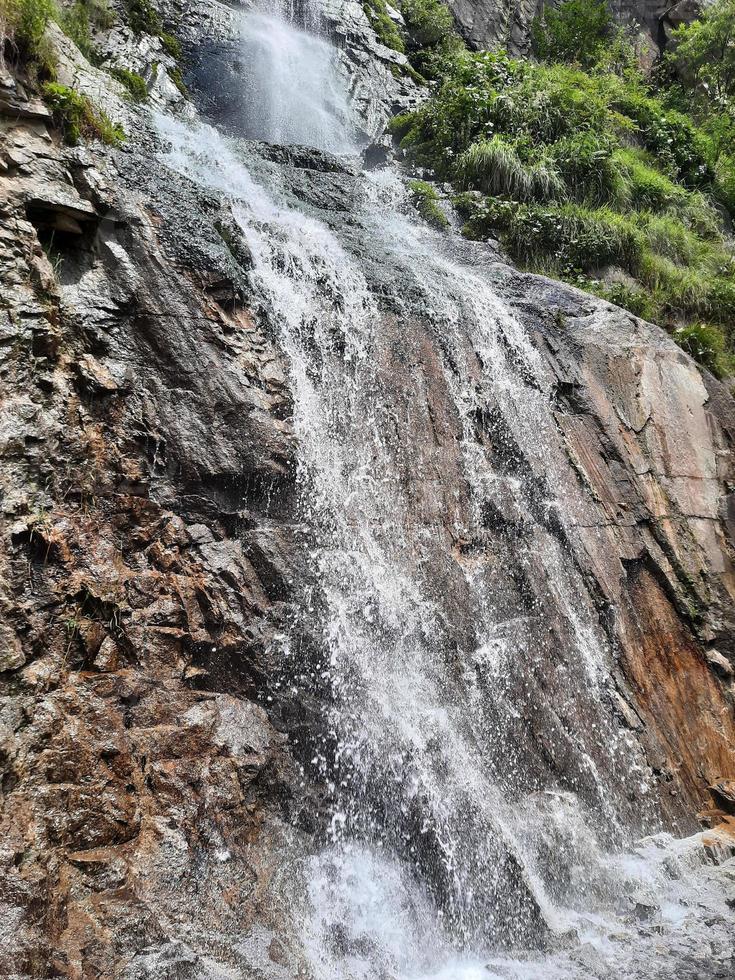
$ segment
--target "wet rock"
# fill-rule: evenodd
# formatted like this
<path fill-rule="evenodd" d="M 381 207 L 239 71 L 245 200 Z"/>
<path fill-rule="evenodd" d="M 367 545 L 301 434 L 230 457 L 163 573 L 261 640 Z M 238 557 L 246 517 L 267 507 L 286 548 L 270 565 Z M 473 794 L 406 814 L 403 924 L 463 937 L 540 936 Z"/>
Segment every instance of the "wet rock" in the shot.
<path fill-rule="evenodd" d="M 374 142 L 365 148 L 362 155 L 364 167 L 367 169 L 373 169 L 387 164 L 393 155 L 393 146 L 392 139 L 385 137 L 379 141 Z"/>
<path fill-rule="evenodd" d="M 710 786 L 709 791 L 713 798 L 716 804 L 728 813 L 735 815 L 735 780 L 731 779 L 722 780 Z"/>
<path fill-rule="evenodd" d="M 735 676 L 735 670 L 731 662 L 715 649 L 710 649 L 705 651 L 705 657 L 707 661 L 716 673 L 724 679 L 729 680 Z"/>
<path fill-rule="evenodd" d="M 299 590 L 312 588 L 303 513 L 297 508 L 289 370 L 269 311 L 258 308 L 249 276 L 253 265 L 225 199 L 165 170 L 143 110 L 131 108 L 116 83 L 68 48 L 60 70 L 129 129 L 125 150 L 66 149 L 32 109 L 15 115 L 1 134 L 16 173 L 0 174 L 7 210 L 0 243 L 3 362 L 3 509 L 11 519 L 3 532 L 0 570 L 10 592 L 0 605 L 3 731 L 2 896 L 18 929 L 0 936 L 0 974 L 40 975 L 132 977 L 253 975 L 261 936 L 289 948 L 291 907 L 279 876 L 291 855 L 305 856 L 324 827 L 324 787 L 299 769 L 296 744 L 320 737 L 328 712 L 319 681 L 301 680 L 294 694 L 280 686 L 282 638 L 304 612 Z M 593 718 L 565 716 L 568 653 L 578 641 L 572 618 L 581 613 L 600 648 L 614 650 L 614 679 L 594 692 L 661 777 L 661 807 L 668 826 L 687 829 L 707 787 L 732 765 L 733 725 L 722 675 L 733 624 L 728 532 L 719 504 L 731 482 L 732 405 L 728 393 L 655 328 L 567 286 L 512 271 L 494 251 L 457 240 L 445 246 L 491 280 L 528 330 L 549 379 L 555 439 L 540 463 L 513 438 L 512 426 L 496 404 L 472 404 L 473 449 L 487 453 L 495 470 L 483 490 L 469 487 L 459 447 L 468 445 L 449 387 L 463 371 L 479 386 L 488 369 L 472 336 L 462 349 L 462 364 L 445 362 L 446 332 L 409 276 L 374 252 L 359 204 L 359 169 L 311 149 L 242 147 L 258 165 L 282 177 L 292 197 L 339 231 L 384 305 L 369 327 L 383 339 L 376 376 L 385 384 L 386 432 L 414 456 L 399 476 L 412 484 L 412 525 L 431 528 L 425 576 L 451 640 L 437 654 L 483 681 L 505 648 L 516 658 L 505 676 L 507 701 L 534 707 L 518 713 L 514 749 L 527 760 L 523 786 L 558 782 L 594 802 L 598 788 L 589 768 L 608 759 Z M 392 76 L 400 57 L 378 49 L 359 3 L 329 4 L 369 134 L 377 135 L 388 111 L 411 97 L 409 84 Z M 202 38 L 231 41 L 238 12 L 212 2 L 164 6 L 192 51 Z M 478 649 L 467 579 L 485 575 L 498 620 L 492 648 Z M 121 31 L 110 40 L 110 61 L 141 68 L 157 54 L 156 44 Z M 577 609 L 564 608 L 550 582 L 547 556 L 571 555 Z M 703 839 L 712 861 L 731 853 L 720 825 Z M 441 826 L 426 834 L 427 866 L 441 866 Z M 319 643 L 305 628 L 296 657 L 318 663 Z M 46 231 L 66 236 L 59 260 L 52 265 Z M 546 929 L 531 896 L 525 911 L 536 935 Z M 535 384 L 532 370 L 518 362 L 518 389 Z M 642 800 L 636 796 L 617 817 L 634 821 Z M 578 764 L 573 741 L 587 742 L 591 756 Z M 507 880 L 525 880 L 517 863 L 507 861 Z"/>
<path fill-rule="evenodd" d="M 709 861 L 715 865 L 722 865 L 731 860 L 735 855 L 735 821 L 728 817 L 711 830 L 702 833 L 702 846 Z"/>
<path fill-rule="evenodd" d="M 637 901 L 634 906 L 632 912 L 632 917 L 636 920 L 642 922 L 649 922 L 660 914 L 660 907 L 649 902 L 641 901 Z"/>

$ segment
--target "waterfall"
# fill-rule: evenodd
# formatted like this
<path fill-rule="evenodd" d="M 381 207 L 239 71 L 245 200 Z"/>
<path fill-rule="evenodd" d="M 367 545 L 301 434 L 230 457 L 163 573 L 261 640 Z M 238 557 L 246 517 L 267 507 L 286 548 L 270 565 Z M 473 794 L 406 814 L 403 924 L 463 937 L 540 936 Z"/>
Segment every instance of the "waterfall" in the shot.
<path fill-rule="evenodd" d="M 249 138 L 280 144 L 304 144 L 336 153 L 349 151 L 354 137 L 347 92 L 341 80 L 337 53 L 326 40 L 311 31 L 291 23 L 277 7 L 269 3 L 270 12 L 256 8 L 242 19 L 242 62 L 245 67 L 242 92 L 242 130 Z M 316 22 L 304 12 L 305 25 L 315 28 Z"/>
<path fill-rule="evenodd" d="M 317 852 L 305 858 L 306 894 L 299 899 L 298 940 L 314 980 L 487 980 L 492 977 L 635 977 L 649 962 L 639 923 L 620 913 L 622 897 L 659 907 L 665 922 L 678 922 L 691 896 L 708 908 L 720 908 L 693 846 L 659 834 L 635 845 L 636 837 L 658 829 L 647 766 L 639 747 L 613 711 L 613 660 L 590 597 L 558 528 L 583 514 L 584 500 L 566 477 L 550 411 L 550 377 L 524 330 L 495 290 L 491 276 L 448 254 L 444 239 L 410 218 L 402 179 L 393 172 L 363 176 L 349 222 L 317 214 L 288 197 L 288 171 L 270 177 L 242 147 L 203 123 L 194 128 L 160 117 L 167 166 L 226 197 L 253 257 L 252 290 L 288 358 L 299 456 L 300 517 L 309 532 L 312 579 L 302 595 L 303 621 L 280 640 L 285 684 L 323 700 L 325 721 L 309 748 L 303 777 L 325 787 L 330 820 Z M 280 17 L 254 13 L 244 19 L 246 132 L 263 140 L 343 150 L 349 145 L 348 108 L 329 43 Z M 319 637 L 320 651 L 307 662 L 296 652 L 301 628 Z"/>

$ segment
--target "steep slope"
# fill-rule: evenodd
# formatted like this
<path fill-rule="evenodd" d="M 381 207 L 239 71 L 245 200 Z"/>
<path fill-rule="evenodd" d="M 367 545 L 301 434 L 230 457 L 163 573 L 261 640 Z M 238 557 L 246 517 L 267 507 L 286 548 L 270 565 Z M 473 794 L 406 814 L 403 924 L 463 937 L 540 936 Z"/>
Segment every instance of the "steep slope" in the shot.
<path fill-rule="evenodd" d="M 115 81 L 88 65 L 58 33 L 64 77 L 100 101 L 129 134 L 122 148 L 64 146 L 44 106 L 8 77 L 2 101 L 3 586 L 2 973 L 22 977 L 368 977 L 397 967 L 359 915 L 344 921 L 334 892 L 345 842 L 376 843 L 410 869 L 429 911 L 465 950 L 544 941 L 552 952 L 569 940 L 564 916 L 579 900 L 572 869 L 600 877 L 603 852 L 660 829 L 693 835 L 702 806 L 721 830 L 692 838 L 684 870 L 728 856 L 727 816 L 713 805 L 708 786 L 735 777 L 732 449 L 735 418 L 731 396 L 658 329 L 577 291 L 506 267 L 490 248 L 422 229 L 398 175 L 312 149 L 256 145 L 200 126 L 193 106 L 157 80 L 158 117 L 125 101 Z M 324 11 L 342 44 L 341 65 L 358 93 L 359 128 L 370 137 L 414 94 L 388 67 L 395 55 L 376 48 L 359 5 L 346 1 Z M 230 66 L 243 23 L 225 7 L 185 4 L 171 20 L 189 44 L 197 104 L 237 134 L 230 75 L 212 71 L 214 53 Z M 702 962 L 729 965 L 724 896 L 711 925 L 671 943 L 681 976 L 702 977 Z M 109 44 L 149 76 L 158 54 L 118 27 Z M 326 920 L 308 919 L 306 895 L 319 911 L 319 888 L 325 890 Z M 326 847 L 327 863 L 326 884 L 308 863 Z M 658 924 L 634 946 L 644 959 Z M 489 883 L 495 873 L 504 886 L 500 904 Z M 373 966 L 348 974 L 360 955 Z"/>

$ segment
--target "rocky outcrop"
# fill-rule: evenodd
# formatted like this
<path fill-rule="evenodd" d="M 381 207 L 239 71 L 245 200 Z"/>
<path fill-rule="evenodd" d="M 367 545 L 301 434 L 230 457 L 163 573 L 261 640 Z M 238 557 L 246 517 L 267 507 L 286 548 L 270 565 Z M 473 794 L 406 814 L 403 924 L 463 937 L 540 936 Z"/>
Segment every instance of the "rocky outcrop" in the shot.
<path fill-rule="evenodd" d="M 449 4 L 461 33 L 471 48 L 482 49 L 504 48 L 511 54 L 527 53 L 530 47 L 530 33 L 533 20 L 541 12 L 542 3 L 534 0 L 465 0 L 452 0 Z"/>
<path fill-rule="evenodd" d="M 733 399 L 722 384 L 699 370 L 660 330 L 540 280 L 526 281 L 512 290 L 522 296 L 522 310 L 552 308 L 554 317 L 539 321 L 533 313 L 539 343 L 558 380 L 555 419 L 571 464 L 594 505 L 594 514 L 577 521 L 570 540 L 581 567 L 594 578 L 599 614 L 618 653 L 621 676 L 633 695 L 632 715 L 621 705 L 626 722 L 642 739 L 649 760 L 668 789 L 670 811 L 691 812 L 710 801 L 709 785 L 733 768 L 735 687 L 731 671 L 735 658 L 735 569 L 733 565 Z"/>

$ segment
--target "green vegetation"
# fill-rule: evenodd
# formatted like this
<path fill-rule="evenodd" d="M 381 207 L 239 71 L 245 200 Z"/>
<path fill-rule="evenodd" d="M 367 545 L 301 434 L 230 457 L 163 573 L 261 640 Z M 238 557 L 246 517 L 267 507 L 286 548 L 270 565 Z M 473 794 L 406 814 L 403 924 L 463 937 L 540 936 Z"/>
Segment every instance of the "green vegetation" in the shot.
<path fill-rule="evenodd" d="M 439 230 L 444 230 L 450 223 L 439 205 L 439 196 L 434 186 L 426 181 L 415 180 L 410 182 L 409 187 L 413 204 L 421 216 L 426 222 Z"/>
<path fill-rule="evenodd" d="M 61 129 L 68 143 L 75 146 L 83 138 L 97 138 L 109 145 L 119 145 L 125 137 L 122 128 L 112 123 L 106 114 L 93 106 L 91 102 L 82 94 L 67 86 L 54 82 L 46 82 L 41 89 L 45 100 L 53 112 L 56 125 Z"/>
<path fill-rule="evenodd" d="M 52 0 L 0 0 L 0 37 L 8 55 L 39 85 L 41 94 L 53 112 L 55 120 L 68 143 L 75 144 L 84 138 L 98 138 L 110 145 L 117 145 L 125 138 L 122 128 L 114 123 L 83 94 L 56 82 L 56 57 L 45 32 L 50 21 L 54 20 L 91 63 L 99 65 L 99 59 L 93 45 L 93 31 L 110 27 L 115 19 L 107 0 L 77 0 L 69 7 L 60 7 Z M 181 45 L 174 36 L 163 31 L 160 17 L 147 0 L 126 0 L 130 23 L 134 30 L 148 32 L 160 38 L 167 53 L 177 59 L 181 57 Z M 146 81 L 140 74 L 121 67 L 110 67 L 108 72 L 124 84 L 133 101 L 143 102 L 148 96 Z M 180 68 L 175 66 L 168 69 L 169 76 L 182 94 L 187 95 Z"/>
<path fill-rule="evenodd" d="M 703 324 L 695 324 L 687 327 L 679 328 L 674 335 L 680 346 L 696 360 L 717 376 L 721 377 L 733 374 L 735 370 L 735 358 L 732 353 L 726 349 L 725 339 L 721 330 L 711 325 Z"/>
<path fill-rule="evenodd" d="M 114 21 L 114 16 L 106 0 L 77 0 L 71 7 L 61 7 L 52 0 L 0 0 L 0 25 L 4 30 L 4 34 L 14 47 L 17 60 L 41 78 L 52 78 L 55 67 L 55 60 L 49 45 L 44 36 L 48 23 L 53 20 L 57 22 L 66 35 L 74 42 L 87 59 L 96 64 L 97 59 L 92 40 L 92 30 L 109 27 Z"/>
<path fill-rule="evenodd" d="M 606 45 L 614 33 L 611 19 L 605 0 L 567 0 L 558 8 L 545 8 L 542 16 L 535 18 L 532 27 L 533 53 L 542 60 L 551 61 L 576 62 L 583 66 L 589 67 L 599 62 Z"/>
<path fill-rule="evenodd" d="M 453 49 L 439 58 L 439 84 L 431 99 L 415 112 L 394 118 L 391 129 L 414 161 L 457 188 L 456 206 L 466 220 L 465 233 L 475 238 L 500 237 L 512 258 L 524 267 L 564 279 L 670 328 L 678 342 L 719 375 L 730 369 L 735 319 L 735 261 L 727 232 L 735 216 L 735 112 L 728 98 L 735 77 L 718 68 L 717 99 L 712 98 L 713 79 L 703 79 L 703 62 L 691 53 L 702 43 L 699 22 L 679 31 L 675 56 L 681 77 L 655 83 L 643 76 L 621 37 L 613 35 L 602 0 L 568 0 L 546 16 L 543 44 L 536 38 L 540 62 L 516 60 L 504 54 Z M 706 16 L 718 26 L 718 44 L 735 25 L 731 15 L 735 0 L 716 0 Z M 686 63 L 693 81 L 688 89 L 682 66 Z M 700 64 L 698 77 L 690 66 Z"/>
<path fill-rule="evenodd" d="M 137 34 L 146 33 L 161 40 L 164 51 L 177 62 L 182 59 L 182 49 L 180 41 L 172 34 L 164 30 L 163 23 L 159 14 L 148 0 L 125 0 L 128 17 L 128 22 L 132 30 Z"/>
<path fill-rule="evenodd" d="M 101 29 L 108 28 L 114 23 L 114 15 L 106 0 L 77 0 L 71 7 L 60 10 L 56 18 L 65 34 L 74 42 L 85 57 L 93 64 L 97 64 L 99 60 L 92 39 L 92 32 L 93 28 Z"/>
<path fill-rule="evenodd" d="M 456 33 L 454 19 L 442 0 L 402 0 L 401 11 L 405 21 L 407 34 L 406 52 L 413 68 L 425 79 L 435 79 L 440 77 L 453 58 L 464 49 L 464 44 Z"/>
<path fill-rule="evenodd" d="M 146 33 L 152 36 L 159 36 L 163 29 L 161 18 L 148 0 L 125 0 L 129 26 L 137 34 Z"/>
<path fill-rule="evenodd" d="M 673 35 L 672 51 L 667 60 L 682 76 L 690 81 L 705 97 L 721 104 L 735 94 L 735 0 L 721 0 L 709 6 L 705 6 L 698 20 L 689 25 L 682 25 Z M 733 106 L 728 106 L 731 114 Z"/>
<path fill-rule="evenodd" d="M 12 53 L 19 62 L 31 64 L 34 74 L 41 78 L 52 78 L 55 68 L 55 57 L 44 36 L 47 25 L 57 12 L 54 0 L 0 0 L 0 37 L 5 47 L 10 47 Z"/>
<path fill-rule="evenodd" d="M 405 29 L 401 29 L 391 18 L 388 13 L 386 0 L 363 0 L 363 8 L 380 42 L 391 49 L 407 54 L 409 65 L 408 73 L 420 84 L 425 84 L 427 80 L 439 77 L 445 65 L 455 54 L 464 49 L 463 43 L 456 32 L 453 17 L 442 0 L 395 0 L 395 5 L 399 8 L 405 24 Z"/>
<path fill-rule="evenodd" d="M 144 102 L 148 97 L 148 92 L 145 80 L 141 75 L 123 68 L 114 67 L 108 72 L 120 81 L 126 88 L 132 100 L 136 102 Z"/>
<path fill-rule="evenodd" d="M 164 31 L 158 35 L 161 41 L 165 52 L 177 62 L 181 60 L 183 52 L 180 41 L 172 34 Z"/>
<path fill-rule="evenodd" d="M 45 34 L 49 21 L 55 20 L 86 56 L 93 58 L 94 54 L 91 41 L 91 25 L 98 27 L 110 25 L 112 16 L 105 0 L 76 0 L 73 6 L 60 10 L 52 0 L 0 0 L 0 26 L 5 44 L 10 43 L 15 60 L 39 84 L 40 92 L 53 114 L 55 123 L 62 131 L 67 142 L 74 145 L 84 138 L 97 138 L 109 145 L 119 145 L 125 135 L 121 127 L 115 124 L 83 94 L 56 81 L 56 59 Z"/>
<path fill-rule="evenodd" d="M 363 8 L 374 31 L 380 42 L 387 47 L 400 52 L 404 52 L 405 47 L 402 35 L 398 27 L 390 17 L 387 11 L 386 0 L 363 0 Z"/>

